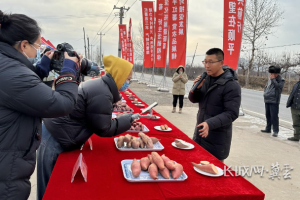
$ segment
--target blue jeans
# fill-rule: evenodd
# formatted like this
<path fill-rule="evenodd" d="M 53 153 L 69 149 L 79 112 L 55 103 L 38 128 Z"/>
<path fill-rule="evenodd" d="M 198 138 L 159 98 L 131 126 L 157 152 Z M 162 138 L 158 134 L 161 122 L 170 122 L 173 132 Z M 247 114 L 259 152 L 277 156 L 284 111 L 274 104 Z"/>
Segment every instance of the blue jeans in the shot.
<path fill-rule="evenodd" d="M 46 190 L 47 185 L 54 167 L 57 159 L 60 153 L 63 152 L 63 149 L 59 143 L 53 138 L 51 134 L 46 128 L 44 124 L 42 124 L 42 136 L 41 143 L 37 151 L 37 200 L 42 200 L 44 194 Z"/>

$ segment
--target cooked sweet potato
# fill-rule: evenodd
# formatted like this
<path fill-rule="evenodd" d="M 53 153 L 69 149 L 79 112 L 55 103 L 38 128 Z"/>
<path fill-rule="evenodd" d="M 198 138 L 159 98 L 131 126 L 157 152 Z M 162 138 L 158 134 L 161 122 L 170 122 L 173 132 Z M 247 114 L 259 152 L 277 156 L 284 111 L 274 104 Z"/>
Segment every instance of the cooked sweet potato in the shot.
<path fill-rule="evenodd" d="M 118 148 L 122 148 L 120 147 L 124 146 L 124 136 L 120 136 L 119 138 L 118 136 L 117 144 Z"/>
<path fill-rule="evenodd" d="M 172 172 L 172 177 L 175 179 L 179 178 L 183 172 L 183 166 L 181 164 L 177 163 L 175 164 L 175 168 Z"/>
<path fill-rule="evenodd" d="M 170 177 L 170 172 L 168 168 L 164 168 L 163 170 L 159 170 L 160 174 L 166 179 L 169 179 Z"/>
<path fill-rule="evenodd" d="M 159 141 L 162 140 L 155 137 L 150 137 L 152 141 L 153 144 L 155 144 Z"/>
<path fill-rule="evenodd" d="M 134 177 L 138 177 L 140 175 L 141 171 L 141 167 L 140 162 L 135 159 L 134 159 L 131 165 L 131 170 Z"/>
<path fill-rule="evenodd" d="M 157 174 L 158 176 L 158 169 L 156 164 L 152 163 L 152 165 L 151 163 L 148 169 L 149 174 L 151 178 L 156 179 L 158 179 Z"/>
<path fill-rule="evenodd" d="M 158 167 L 161 171 L 162 170 L 165 168 L 164 162 L 160 155 L 156 152 L 152 152 L 151 154 L 153 161 Z"/>
<path fill-rule="evenodd" d="M 202 165 L 207 165 L 211 163 L 208 161 L 200 161 L 201 166 Z"/>
<path fill-rule="evenodd" d="M 161 130 L 165 130 L 165 126 L 163 125 L 159 126 L 161 127 Z"/>
<path fill-rule="evenodd" d="M 165 124 L 164 126 L 166 131 L 167 129 L 168 131 L 168 125 Z"/>
<path fill-rule="evenodd" d="M 165 165 L 169 170 L 174 170 L 175 168 L 175 162 L 171 160 L 170 160 L 166 162 Z"/>
<path fill-rule="evenodd" d="M 218 174 L 218 170 L 215 166 L 214 164 L 210 164 L 204 165 L 197 164 L 192 162 L 193 165 L 197 168 L 205 172 L 213 174 Z"/>
<path fill-rule="evenodd" d="M 180 148 L 186 148 L 190 146 L 186 145 L 183 143 L 179 141 L 180 142 L 175 142 L 175 145 Z"/>
<path fill-rule="evenodd" d="M 140 161 L 141 167 L 142 170 L 147 170 L 150 164 L 150 161 L 148 157 L 143 157 L 143 159 L 142 157 Z"/>

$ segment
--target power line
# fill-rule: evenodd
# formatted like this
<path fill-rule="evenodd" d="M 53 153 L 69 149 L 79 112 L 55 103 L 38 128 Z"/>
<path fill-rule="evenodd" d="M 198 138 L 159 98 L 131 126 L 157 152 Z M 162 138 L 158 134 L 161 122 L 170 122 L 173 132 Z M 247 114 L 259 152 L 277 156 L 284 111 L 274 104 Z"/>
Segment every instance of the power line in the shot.
<path fill-rule="evenodd" d="M 269 49 L 281 47 L 291 46 L 295 46 L 300 45 L 300 43 L 296 43 L 294 44 L 283 45 L 277 46 L 266 47 L 254 49 L 256 50 L 265 49 Z M 247 49 L 245 50 L 240 50 L 243 51 L 250 51 L 253 49 Z"/>
<path fill-rule="evenodd" d="M 112 28 L 113 27 L 119 22 L 119 18 L 115 23 L 115 25 L 114 23 L 112 27 L 111 25 L 111 28 L 107 31 L 104 33 L 107 34 Z"/>

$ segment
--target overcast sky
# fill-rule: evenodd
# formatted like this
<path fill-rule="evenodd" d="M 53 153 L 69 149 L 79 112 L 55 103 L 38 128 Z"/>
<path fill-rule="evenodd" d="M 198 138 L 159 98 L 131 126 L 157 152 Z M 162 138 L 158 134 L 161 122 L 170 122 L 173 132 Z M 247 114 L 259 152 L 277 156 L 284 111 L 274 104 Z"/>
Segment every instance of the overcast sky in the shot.
<path fill-rule="evenodd" d="M 25 14 L 37 20 L 43 30 L 42 35 L 56 45 L 63 42 L 69 42 L 79 52 L 84 53 L 83 30 L 84 26 L 87 34 L 90 38 L 91 44 L 99 46 L 99 37 L 97 33 L 102 26 L 102 31 L 107 34 L 103 38 L 103 50 L 105 55 L 111 54 L 117 56 L 118 42 L 118 28 L 117 24 L 113 26 L 116 22 L 118 18 L 113 15 L 119 11 L 115 9 L 103 27 L 103 25 L 115 5 L 123 7 L 124 3 L 126 7 L 133 5 L 126 14 L 123 23 L 128 25 L 130 17 L 132 18 L 133 28 L 133 32 L 138 33 L 138 25 L 142 18 L 141 1 L 132 0 L 51 0 L 1 0 L 0 9 L 7 13 L 20 13 Z M 215 47 L 222 48 L 223 14 L 223 0 L 189 0 L 188 27 L 187 50 L 187 56 L 194 55 L 196 44 L 198 43 L 197 55 L 203 55 L 210 48 Z M 277 28 L 274 35 L 270 36 L 266 44 L 267 47 L 300 43 L 299 35 L 300 31 L 299 21 L 300 17 L 300 0 L 277 0 L 284 11 L 284 19 L 281 26 Z M 285 51 L 299 52 L 300 45 L 288 47 L 274 48 L 268 51 L 278 53 Z M 203 60 L 203 56 L 198 56 L 195 60 L 194 64 L 198 64 Z M 187 61 L 190 64 L 192 57 L 187 57 Z M 92 48 L 95 50 L 96 46 Z"/>

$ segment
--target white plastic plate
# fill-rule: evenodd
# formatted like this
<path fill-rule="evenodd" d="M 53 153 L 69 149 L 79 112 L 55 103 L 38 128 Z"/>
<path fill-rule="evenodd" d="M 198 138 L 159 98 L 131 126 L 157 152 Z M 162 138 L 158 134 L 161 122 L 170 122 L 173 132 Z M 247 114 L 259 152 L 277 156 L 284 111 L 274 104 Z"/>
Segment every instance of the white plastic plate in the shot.
<path fill-rule="evenodd" d="M 167 131 L 172 131 L 172 127 L 171 129 L 169 126 L 167 130 L 162 130 L 160 126 L 156 126 L 153 128 L 160 131 L 169 132 Z"/>
<path fill-rule="evenodd" d="M 194 166 L 195 167 L 193 167 L 195 171 L 201 174 L 212 177 L 218 177 L 223 175 L 224 173 L 222 169 L 216 166 L 217 169 L 219 173 L 217 174 L 213 174 L 205 172 L 199 169 Z"/>
<path fill-rule="evenodd" d="M 177 147 L 175 142 L 172 142 L 172 146 L 179 149 L 187 150 L 194 149 L 195 146 L 193 144 L 186 142 L 181 142 L 184 144 L 188 146 L 188 147 L 185 148 Z"/>
<path fill-rule="evenodd" d="M 157 177 L 159 178 L 155 180 L 151 178 L 148 172 L 149 171 L 144 171 L 142 170 L 138 178 L 133 177 L 131 169 L 131 164 L 133 160 L 122 160 L 121 163 L 123 174 L 125 179 L 130 182 L 180 182 L 185 181 L 188 177 L 184 171 L 181 176 L 177 179 L 173 179 L 171 173 L 170 174 L 170 179 L 166 179 L 159 174 L 161 173 L 158 173 Z"/>

